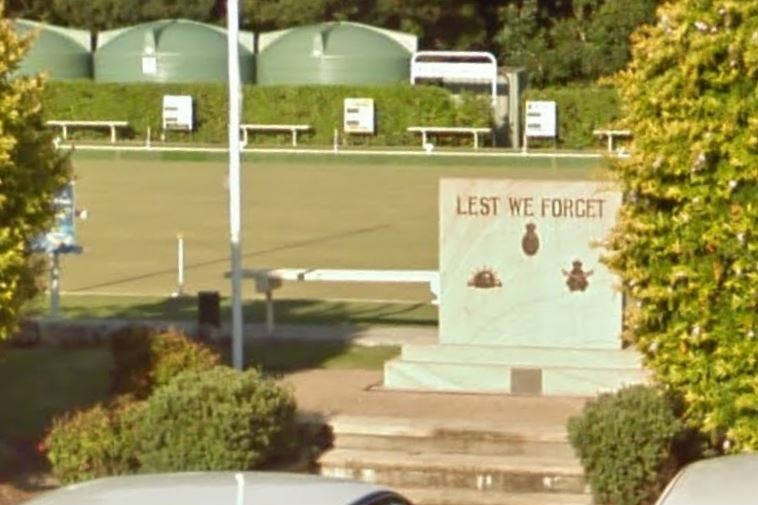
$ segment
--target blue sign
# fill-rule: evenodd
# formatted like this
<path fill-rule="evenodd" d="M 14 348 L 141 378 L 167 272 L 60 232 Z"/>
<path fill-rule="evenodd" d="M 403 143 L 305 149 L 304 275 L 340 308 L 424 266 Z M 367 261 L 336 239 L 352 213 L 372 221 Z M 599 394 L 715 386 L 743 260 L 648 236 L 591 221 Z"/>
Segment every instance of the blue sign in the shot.
<path fill-rule="evenodd" d="M 55 223 L 53 229 L 45 234 L 40 236 L 34 241 L 32 246 L 35 251 L 41 251 L 51 253 L 61 253 L 80 252 L 81 248 L 77 245 L 76 240 L 75 220 L 76 214 L 74 188 L 74 182 L 69 182 L 56 194 L 53 200 L 53 204 L 55 208 Z"/>

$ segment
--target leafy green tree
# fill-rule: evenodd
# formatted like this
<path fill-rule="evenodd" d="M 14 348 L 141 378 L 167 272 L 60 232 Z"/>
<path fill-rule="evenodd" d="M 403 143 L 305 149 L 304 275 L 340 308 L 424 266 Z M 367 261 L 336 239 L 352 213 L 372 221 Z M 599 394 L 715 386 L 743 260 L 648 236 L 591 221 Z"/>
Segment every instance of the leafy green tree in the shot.
<path fill-rule="evenodd" d="M 34 272 L 31 266 L 31 255 L 28 245 L 33 238 L 48 228 L 51 223 L 53 211 L 51 205 L 53 195 L 69 179 L 68 161 L 56 153 L 52 141 L 52 134 L 44 127 L 40 99 L 44 82 L 39 78 L 13 78 L 12 74 L 28 47 L 30 41 L 19 39 L 8 19 L 3 17 L 0 21 L 0 340 L 6 338 L 16 325 L 21 307 L 35 292 Z M 0 16 L 4 7 L 0 1 Z"/>
<path fill-rule="evenodd" d="M 661 6 L 658 24 L 641 29 L 634 37 L 633 62 L 616 78 L 625 108 L 626 123 L 634 132 L 631 158 L 615 165 L 627 197 L 610 242 L 609 264 L 621 277 L 627 298 L 626 337 L 641 351 L 658 381 L 683 397 L 689 422 L 733 450 L 758 449 L 758 244 L 758 48 L 758 3 L 739 0 L 681 0 Z"/>
<path fill-rule="evenodd" d="M 493 42 L 499 49 L 500 60 L 505 64 L 523 66 L 527 69 L 532 83 L 541 86 L 580 80 L 591 80 L 616 72 L 628 62 L 630 55 L 629 36 L 639 25 L 653 21 L 657 0 L 523 0 L 523 2 L 509 2 L 499 9 L 501 28 L 493 37 Z"/>
<path fill-rule="evenodd" d="M 7 13 L 13 17 L 22 17 L 65 26 L 93 30 L 105 30 L 158 19 L 184 18 L 202 22 L 220 22 L 223 16 L 220 0 L 42 0 L 7 0 Z"/>
<path fill-rule="evenodd" d="M 195 21 L 212 23 L 218 20 L 217 0 L 144 0 L 140 2 L 140 16 L 142 20 L 147 20 L 181 18 L 190 19 Z"/>
<path fill-rule="evenodd" d="M 262 31 L 281 29 L 329 21 L 350 19 L 356 11 L 355 2 L 344 0 L 310 0 L 306 2 L 299 0 L 241 0 L 241 26 L 257 32 Z"/>
<path fill-rule="evenodd" d="M 416 34 L 420 39 L 420 47 L 426 49 L 463 50 L 482 49 L 486 47 L 487 27 L 483 14 L 490 11 L 490 3 L 472 0 L 374 0 L 360 3 L 362 7 L 356 18 L 366 23 Z"/>
<path fill-rule="evenodd" d="M 45 14 L 50 22 L 64 26 L 93 30 L 94 31 L 111 29 L 136 23 L 141 20 L 140 13 L 141 0 L 50 0 L 48 8 L 49 13 Z"/>
<path fill-rule="evenodd" d="M 473 0 L 364 0 L 360 2 L 349 0 L 316 0 L 305 2 L 298 0 L 244 0 L 242 11 L 242 26 L 255 31 L 273 30 L 323 22 L 349 20 L 386 28 L 413 33 L 420 37 L 420 47 L 431 49 L 473 49 L 486 47 L 488 23 L 486 15 L 494 11 L 491 3 Z"/>
<path fill-rule="evenodd" d="M 20 17 L 33 19 L 41 21 L 48 21 L 51 13 L 50 10 L 50 0 L 5 0 L 5 13 L 10 17 Z"/>

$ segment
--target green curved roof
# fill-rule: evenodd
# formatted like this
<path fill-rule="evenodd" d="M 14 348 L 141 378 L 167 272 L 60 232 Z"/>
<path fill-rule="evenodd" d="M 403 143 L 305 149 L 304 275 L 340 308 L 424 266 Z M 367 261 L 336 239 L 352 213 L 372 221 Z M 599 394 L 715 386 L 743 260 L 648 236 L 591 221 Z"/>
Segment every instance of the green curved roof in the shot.
<path fill-rule="evenodd" d="M 26 36 L 37 30 L 37 34 L 29 50 L 22 60 L 15 74 L 20 75 L 31 75 L 45 72 L 53 79 L 91 78 L 92 72 L 92 54 L 90 48 L 90 35 L 87 31 L 68 29 L 17 18 L 14 22 L 14 28 L 19 35 Z"/>
<path fill-rule="evenodd" d="M 334 22 L 307 26 L 263 34 L 259 37 L 259 52 L 257 56 L 257 76 L 259 84 L 377 84 L 408 80 L 410 60 L 416 45 L 416 38 L 411 35 L 381 29 L 358 23 L 344 22 Z"/>
<path fill-rule="evenodd" d="M 109 82 L 223 82 L 227 80 L 227 50 L 226 31 L 215 26 L 187 20 L 163 20 L 101 33 L 98 38 L 98 47 L 94 57 L 95 80 Z M 252 33 L 244 32 L 240 34 L 240 74 L 243 82 L 252 81 L 254 73 L 253 38 Z M 144 57 L 153 57 L 155 62 L 154 71 L 145 71 Z"/>

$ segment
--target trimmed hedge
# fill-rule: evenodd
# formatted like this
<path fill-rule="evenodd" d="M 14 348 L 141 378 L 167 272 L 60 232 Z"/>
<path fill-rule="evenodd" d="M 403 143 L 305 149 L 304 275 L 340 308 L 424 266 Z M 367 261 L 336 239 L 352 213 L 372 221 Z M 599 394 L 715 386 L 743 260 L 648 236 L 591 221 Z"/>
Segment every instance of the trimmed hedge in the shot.
<path fill-rule="evenodd" d="M 182 333 L 173 329 L 162 332 L 157 332 L 147 327 L 128 327 L 111 336 L 110 344 L 114 360 L 114 369 L 111 382 L 111 392 L 118 394 L 130 394 L 137 398 L 146 398 L 156 388 L 166 384 L 179 373 L 190 370 L 209 370 L 220 363 L 219 355 L 204 345 L 190 340 Z"/>
<path fill-rule="evenodd" d="M 595 128 L 609 128 L 619 121 L 621 112 L 619 95 L 616 88 L 591 84 L 577 86 L 555 87 L 540 89 L 527 89 L 522 98 L 522 105 L 528 100 L 546 100 L 555 101 L 557 105 L 558 123 L 558 144 L 562 147 L 573 149 L 579 149 L 598 145 L 598 140 L 591 134 Z M 522 109 L 521 118 L 525 115 Z"/>
<path fill-rule="evenodd" d="M 587 403 L 581 414 L 570 419 L 568 425 L 569 440 L 579 456 L 592 491 L 595 503 L 619 505 L 645 505 L 653 503 L 668 481 L 685 461 L 679 461 L 679 457 L 685 455 L 687 432 L 667 397 L 657 389 L 646 386 L 633 386 L 614 393 L 603 394 Z"/>
<path fill-rule="evenodd" d="M 454 100 L 449 92 L 439 87 L 402 85 L 386 86 L 243 86 L 243 101 L 242 122 L 269 124 L 311 124 L 314 130 L 299 136 L 300 143 L 307 145 L 332 145 L 335 127 L 342 132 L 343 98 L 354 97 L 374 98 L 377 134 L 373 136 L 350 135 L 349 143 L 354 144 L 377 145 L 417 145 L 419 141 L 416 134 L 407 133 L 406 128 L 413 125 L 462 126 L 490 126 L 489 97 L 462 95 L 460 100 Z M 168 132 L 171 142 L 220 143 L 227 140 L 227 87 L 219 84 L 115 84 L 84 81 L 50 81 L 47 86 L 43 100 L 46 119 L 113 120 L 127 120 L 132 130 L 122 136 L 144 140 L 149 126 L 154 141 L 161 133 L 162 97 L 167 94 L 192 95 L 195 103 L 195 131 L 190 133 Z M 288 145 L 289 133 L 280 136 L 269 134 L 251 136 L 251 143 Z M 99 134 L 75 129 L 71 133 L 72 137 Z M 104 140 L 108 136 L 107 128 L 99 133 Z"/>
<path fill-rule="evenodd" d="M 289 454 L 295 441 L 294 418 L 296 408 L 293 393 L 253 369 L 243 372 L 221 366 L 207 371 L 192 371 L 179 375 L 167 385 L 158 389 L 150 396 L 138 429 L 140 467 L 143 472 L 175 471 L 242 470 L 255 468 L 266 462 Z"/>

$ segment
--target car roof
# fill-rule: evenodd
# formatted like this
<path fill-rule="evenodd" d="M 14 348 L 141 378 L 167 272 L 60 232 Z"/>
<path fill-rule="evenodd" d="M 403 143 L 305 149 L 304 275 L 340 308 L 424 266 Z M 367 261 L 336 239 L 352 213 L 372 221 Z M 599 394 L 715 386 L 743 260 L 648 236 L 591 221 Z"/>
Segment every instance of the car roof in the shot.
<path fill-rule="evenodd" d="M 357 503 L 369 495 L 391 494 L 388 488 L 366 483 L 313 475 L 270 472 L 186 472 L 179 473 L 134 475 L 103 478 L 70 485 L 50 492 L 28 501 L 26 505 L 206 505 L 237 505 L 237 489 L 236 474 L 244 477 L 244 505 L 274 505 L 301 503 L 305 505 L 349 505 Z"/>
<path fill-rule="evenodd" d="M 678 474 L 658 503 L 662 505 L 713 505 L 717 504 L 740 505 L 755 505 L 758 501 L 758 453 L 717 457 L 699 461 L 688 466 Z"/>

